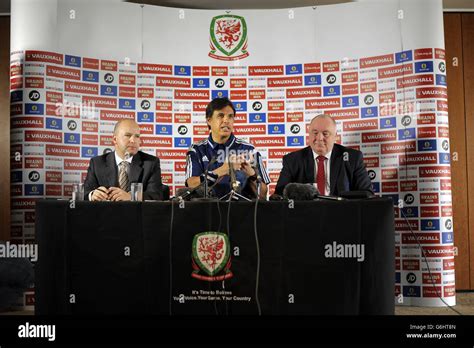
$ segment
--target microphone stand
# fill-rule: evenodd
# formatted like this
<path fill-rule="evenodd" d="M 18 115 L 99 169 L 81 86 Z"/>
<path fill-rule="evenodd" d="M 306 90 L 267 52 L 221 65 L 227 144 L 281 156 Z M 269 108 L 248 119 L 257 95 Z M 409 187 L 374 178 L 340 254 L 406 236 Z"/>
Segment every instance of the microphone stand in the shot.
<path fill-rule="evenodd" d="M 204 197 L 194 198 L 190 199 L 193 201 L 214 201 L 217 199 L 215 198 L 210 197 L 209 192 L 216 184 L 217 184 L 218 180 L 217 178 L 216 181 L 209 189 L 208 185 L 207 176 L 208 178 L 209 169 L 216 161 L 217 160 L 217 156 L 213 156 L 206 167 L 204 174 L 204 182 L 197 187 L 204 186 Z"/>
<path fill-rule="evenodd" d="M 262 180 L 259 169 L 259 166 L 258 157 L 256 153 L 253 168 L 257 177 L 256 182 L 256 187 L 257 195 L 256 200 L 260 199 L 261 187 Z"/>
<path fill-rule="evenodd" d="M 232 201 L 232 199 L 236 199 L 237 200 L 241 199 L 250 202 L 251 200 L 246 197 L 245 197 L 237 192 L 240 185 L 240 182 L 237 181 L 234 168 L 231 162 L 230 161 L 230 157 L 227 158 L 228 162 L 230 179 L 230 183 L 231 191 L 227 194 L 220 198 L 220 200 L 223 200 Z"/>
<path fill-rule="evenodd" d="M 205 189 L 204 195 L 204 199 L 206 199 L 206 201 L 209 197 L 207 176 L 208 176 L 210 166 L 214 164 L 217 158 L 216 156 L 213 156 L 206 167 L 206 169 L 204 173 L 204 191 Z"/>
<path fill-rule="evenodd" d="M 191 189 L 187 190 L 184 194 L 177 196 L 176 196 L 172 199 L 184 199 L 195 192 L 200 188 L 204 186 L 204 183 L 201 183 L 201 184 Z M 200 197 L 196 198 L 193 198 L 190 200 L 195 201 L 202 201 L 206 200 L 208 201 L 212 201 L 216 200 L 216 197 L 210 197 L 210 196 L 207 198 Z M 208 189 L 209 193 L 220 180 L 218 179 L 217 178 L 216 183 L 212 184 Z"/>
<path fill-rule="evenodd" d="M 174 199 L 183 199 L 183 200 L 195 192 L 204 185 L 203 184 L 202 182 L 201 184 L 193 188 L 186 191 L 185 193 L 178 196 L 174 197 Z"/>
<path fill-rule="evenodd" d="M 197 186 L 189 190 L 187 190 L 184 194 L 174 197 L 180 199 L 184 199 L 192 194 L 198 190 L 199 188 L 204 187 L 204 197 L 194 198 L 191 200 L 208 201 L 215 200 L 215 198 L 211 198 L 209 194 L 209 192 L 215 185 L 218 181 L 218 179 L 209 189 L 207 178 L 209 171 L 210 166 L 211 166 L 216 162 L 217 158 L 216 156 L 213 156 L 206 167 L 204 174 L 204 181 Z"/>

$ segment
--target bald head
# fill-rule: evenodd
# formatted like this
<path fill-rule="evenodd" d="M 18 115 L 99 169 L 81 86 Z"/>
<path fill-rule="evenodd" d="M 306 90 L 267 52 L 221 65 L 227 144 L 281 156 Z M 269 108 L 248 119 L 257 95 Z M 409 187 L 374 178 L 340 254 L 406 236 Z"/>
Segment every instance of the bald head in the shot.
<path fill-rule="evenodd" d="M 140 129 L 138 124 L 133 120 L 127 119 L 123 119 L 118 121 L 115 126 L 114 131 L 113 139 L 115 147 L 115 151 L 123 160 L 125 157 L 126 152 L 132 156 L 138 152 L 140 144 Z"/>
<path fill-rule="evenodd" d="M 329 120 L 333 125 L 336 130 L 336 128 L 337 126 L 335 121 L 331 116 L 324 114 L 320 114 L 316 116 L 311 120 L 310 124 L 317 120 L 324 119 Z"/>
<path fill-rule="evenodd" d="M 316 154 L 323 156 L 332 151 L 335 142 L 337 131 L 336 123 L 332 117 L 324 114 L 320 114 L 312 119 L 309 126 L 309 145 Z"/>
<path fill-rule="evenodd" d="M 117 122 L 114 127 L 114 135 L 116 135 L 121 127 L 126 126 L 132 125 L 137 127 L 138 128 L 139 128 L 138 123 L 137 125 L 136 121 L 129 119 L 122 119 L 118 121 Z"/>

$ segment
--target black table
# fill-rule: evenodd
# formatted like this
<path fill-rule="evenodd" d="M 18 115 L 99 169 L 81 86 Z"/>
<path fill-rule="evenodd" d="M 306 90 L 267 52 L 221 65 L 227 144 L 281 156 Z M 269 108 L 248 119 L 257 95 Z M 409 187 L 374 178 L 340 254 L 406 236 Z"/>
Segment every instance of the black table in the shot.
<path fill-rule="evenodd" d="M 292 208 L 288 202 L 259 202 L 257 206 L 257 230 L 254 224 L 255 202 L 212 202 L 185 202 L 183 207 L 177 202 L 77 202 L 73 205 L 65 200 L 39 200 L 36 205 L 36 238 L 39 245 L 39 256 L 36 268 L 36 314 L 45 315 L 72 314 L 232 315 L 367 314 L 394 314 L 394 215 L 392 199 L 374 198 L 368 200 L 295 202 Z M 224 233 L 230 241 L 228 270 L 222 270 L 217 276 L 232 276 L 226 280 L 210 281 L 201 279 L 211 276 L 199 269 L 200 257 L 193 258 L 193 239 L 196 234 L 209 231 L 219 231 Z M 364 259 L 361 263 L 355 257 L 328 257 L 327 250 L 333 245 L 364 245 Z M 211 248 L 210 254 L 200 254 L 220 258 L 224 249 L 215 252 L 225 238 L 221 236 L 217 239 L 197 240 L 196 248 Z M 211 241 L 219 242 L 212 247 Z"/>

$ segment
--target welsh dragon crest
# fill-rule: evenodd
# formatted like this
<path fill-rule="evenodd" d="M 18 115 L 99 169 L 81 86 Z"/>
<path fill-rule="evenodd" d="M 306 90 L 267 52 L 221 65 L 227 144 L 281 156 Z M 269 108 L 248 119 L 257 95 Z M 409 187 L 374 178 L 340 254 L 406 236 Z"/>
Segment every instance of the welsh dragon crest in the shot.
<path fill-rule="evenodd" d="M 233 15 L 221 15 L 213 18 L 210 27 L 210 46 L 211 50 L 209 54 L 210 57 L 221 60 L 238 60 L 247 57 L 249 54 L 247 50 L 247 27 L 244 17 Z"/>
<path fill-rule="evenodd" d="M 232 277 L 232 273 L 230 270 L 230 247 L 227 235 L 217 232 L 204 232 L 196 235 L 193 240 L 192 250 L 193 268 L 192 276 L 197 279 L 209 281 L 217 281 L 227 279 Z"/>

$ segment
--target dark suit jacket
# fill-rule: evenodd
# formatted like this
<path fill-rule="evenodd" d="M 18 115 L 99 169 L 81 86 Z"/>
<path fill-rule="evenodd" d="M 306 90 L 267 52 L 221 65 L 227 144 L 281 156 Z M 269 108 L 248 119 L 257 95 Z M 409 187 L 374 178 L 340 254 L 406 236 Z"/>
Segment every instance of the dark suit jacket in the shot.
<path fill-rule="evenodd" d="M 371 182 L 363 162 L 363 156 L 361 152 L 338 144 L 334 144 L 330 161 L 330 195 L 336 196 L 345 191 L 368 191 L 373 193 Z M 283 157 L 283 167 L 280 174 L 275 191 L 276 194 L 282 195 L 286 185 L 290 183 L 314 183 L 315 163 L 312 150 L 309 146 L 305 148 L 288 154 Z M 344 160 L 344 153 L 347 153 L 347 160 Z"/>
<path fill-rule="evenodd" d="M 0 262 L 0 310 L 8 309 L 16 304 L 20 296 L 22 296 L 23 291 L 28 289 L 34 281 L 34 267 L 28 258 L 14 258 L 2 258 Z M 1 240 L 0 244 L 5 244 Z"/>
<path fill-rule="evenodd" d="M 143 200 L 163 200 L 163 187 L 161 177 L 160 160 L 156 157 L 139 151 L 133 157 L 130 168 L 129 179 L 130 183 L 143 183 Z M 110 186 L 119 187 L 118 178 L 118 171 L 114 151 L 106 154 L 92 158 L 90 162 L 84 185 L 85 200 L 88 200 L 88 196 L 91 191 L 101 186 L 109 188 Z"/>

